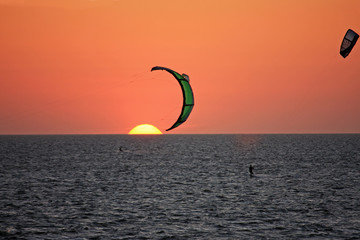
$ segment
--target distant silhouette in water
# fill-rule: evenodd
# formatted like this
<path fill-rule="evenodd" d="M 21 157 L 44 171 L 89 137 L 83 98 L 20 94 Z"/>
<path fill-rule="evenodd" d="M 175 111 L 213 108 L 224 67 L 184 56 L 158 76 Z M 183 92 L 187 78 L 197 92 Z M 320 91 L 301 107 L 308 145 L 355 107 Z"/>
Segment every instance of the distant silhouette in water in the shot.
<path fill-rule="evenodd" d="M 251 164 L 249 168 L 250 175 L 253 175 L 254 174 L 253 171 L 254 168 Z"/>
<path fill-rule="evenodd" d="M 119 148 L 120 153 L 121 152 L 123 152 L 123 150 L 121 146 Z"/>

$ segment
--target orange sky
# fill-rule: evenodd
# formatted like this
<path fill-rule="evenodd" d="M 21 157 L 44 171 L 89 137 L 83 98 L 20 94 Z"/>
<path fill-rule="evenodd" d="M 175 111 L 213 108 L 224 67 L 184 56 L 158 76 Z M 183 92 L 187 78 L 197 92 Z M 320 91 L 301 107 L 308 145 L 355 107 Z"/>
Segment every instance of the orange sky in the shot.
<path fill-rule="evenodd" d="M 168 133 L 360 133 L 360 42 L 345 60 L 339 54 L 340 44 L 348 27 L 360 34 L 360 0 L 287 0 L 281 1 L 249 0 L 171 0 L 52 0 L 0 0 L 0 134 L 127 134 L 134 126 L 145 123 L 154 125 L 163 132 L 175 122 L 181 110 L 182 96 L 179 85 L 169 74 L 160 71 L 149 72 L 154 65 L 164 66 L 189 75 L 195 98 L 195 106 L 187 122 Z"/>

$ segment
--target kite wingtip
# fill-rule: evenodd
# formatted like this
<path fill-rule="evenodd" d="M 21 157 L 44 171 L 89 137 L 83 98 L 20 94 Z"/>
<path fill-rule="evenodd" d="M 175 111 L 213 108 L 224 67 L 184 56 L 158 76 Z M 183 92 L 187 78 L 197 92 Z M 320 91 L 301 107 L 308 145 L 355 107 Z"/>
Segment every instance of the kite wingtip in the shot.
<path fill-rule="evenodd" d="M 161 70 L 164 68 L 160 66 L 155 66 L 153 67 L 152 67 L 151 71 L 156 70 Z"/>
<path fill-rule="evenodd" d="M 182 75 L 189 83 L 190 80 L 188 75 L 184 73 Z"/>

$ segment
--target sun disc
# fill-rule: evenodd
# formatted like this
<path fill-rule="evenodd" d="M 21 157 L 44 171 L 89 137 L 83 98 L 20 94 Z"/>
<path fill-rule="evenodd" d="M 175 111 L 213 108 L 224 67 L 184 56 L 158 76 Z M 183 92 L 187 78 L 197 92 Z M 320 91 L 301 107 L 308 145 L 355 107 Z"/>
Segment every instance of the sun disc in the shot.
<path fill-rule="evenodd" d="M 148 124 L 142 124 L 133 128 L 128 134 L 132 135 L 137 134 L 162 134 L 162 133 L 159 129 L 152 125 Z"/>

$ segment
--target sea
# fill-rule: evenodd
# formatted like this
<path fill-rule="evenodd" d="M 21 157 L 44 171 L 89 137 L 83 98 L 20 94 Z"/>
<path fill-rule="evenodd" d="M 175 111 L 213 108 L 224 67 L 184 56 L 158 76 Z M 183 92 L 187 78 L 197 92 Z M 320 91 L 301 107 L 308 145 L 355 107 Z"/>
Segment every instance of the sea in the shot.
<path fill-rule="evenodd" d="M 0 239 L 190 239 L 360 239 L 360 134 L 275 134 L 257 135 L 229 134 L 187 135 L 165 134 L 161 135 L 50 135 L 0 136 Z M 249 173 L 249 165 L 254 166 L 253 175 Z"/>

